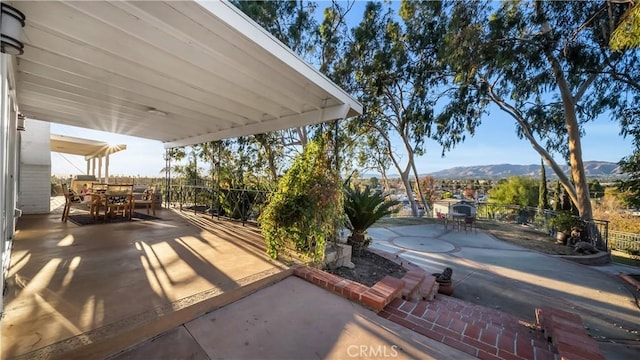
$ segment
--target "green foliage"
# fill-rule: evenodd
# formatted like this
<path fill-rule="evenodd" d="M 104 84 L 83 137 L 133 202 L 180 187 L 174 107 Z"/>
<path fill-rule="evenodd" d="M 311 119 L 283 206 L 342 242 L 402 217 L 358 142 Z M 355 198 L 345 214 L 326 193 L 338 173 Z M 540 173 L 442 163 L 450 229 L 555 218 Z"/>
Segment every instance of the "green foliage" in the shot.
<path fill-rule="evenodd" d="M 343 209 L 343 198 L 340 180 L 336 171 L 332 168 L 331 159 L 325 147 L 325 143 L 322 139 L 310 142 L 296 159 L 284 176 L 280 179 L 276 190 L 271 196 L 267 205 L 258 220 L 267 245 L 267 252 L 272 258 L 276 258 L 284 252 L 289 244 L 293 244 L 295 250 L 307 256 L 317 263 L 323 259 L 326 242 L 336 239 L 337 231 L 344 216 Z"/>
<path fill-rule="evenodd" d="M 553 205 L 552 209 L 555 211 L 559 211 L 562 210 L 562 201 L 561 197 L 562 191 L 561 183 L 557 180 L 556 184 L 553 197 Z"/>
<path fill-rule="evenodd" d="M 604 196 L 604 193 L 605 189 L 597 179 L 592 179 L 594 180 L 589 181 L 589 190 L 593 198 L 600 198 Z"/>
<path fill-rule="evenodd" d="M 414 16 L 409 8 L 401 10 L 401 17 L 397 16 L 390 5 L 380 2 L 368 2 L 361 21 L 353 30 L 347 53 L 341 64 L 344 73 L 352 74 L 348 82 L 367 110 L 360 116 L 349 122 L 351 133 L 362 134 L 362 159 L 375 168 L 394 166 L 404 184 L 404 188 L 409 199 L 414 199 L 413 189 L 410 185 L 410 176 L 418 177 L 415 164 L 415 158 L 425 153 L 425 140 L 431 136 L 433 121 L 433 109 L 438 97 L 433 91 L 441 78 L 436 70 L 438 66 L 436 44 L 440 38 L 437 33 L 419 34 L 409 31 L 418 23 L 430 23 L 428 15 L 433 9 L 424 9 L 424 13 Z M 400 138 L 401 146 L 394 144 L 396 138 Z M 403 2 L 402 8 L 411 5 Z M 418 209 L 413 207 L 415 217 Z M 434 9 L 440 7 L 433 2 Z"/>
<path fill-rule="evenodd" d="M 628 179 L 617 181 L 618 190 L 619 190 L 625 203 L 629 206 L 635 208 L 640 207 L 640 151 L 636 150 L 633 154 L 623 159 L 619 162 L 622 172 L 628 175 Z"/>
<path fill-rule="evenodd" d="M 539 185 L 537 180 L 526 177 L 518 177 L 514 176 L 508 178 L 506 182 L 497 185 L 489 191 L 489 202 L 505 205 L 511 205 L 515 204 L 523 206 L 537 206 L 539 195 Z"/>
<path fill-rule="evenodd" d="M 499 4 L 475 1 L 444 2 L 449 30 L 443 38 L 440 55 L 449 67 L 454 89 L 448 89 L 452 100 L 447 102 L 438 123 L 449 124 L 464 123 L 466 117 L 479 117 L 479 112 L 487 109 L 491 101 L 516 122 L 518 136 L 529 141 L 534 149 L 553 164 L 555 155 L 560 155 L 569 161 L 575 185 L 570 184 L 567 177 L 559 169 L 556 173 L 576 201 L 581 216 L 592 217 L 588 188 L 582 160 L 581 138 L 583 124 L 596 119 L 599 115 L 609 113 L 608 118 L 620 120 L 623 127 L 632 126 L 640 97 L 639 68 L 640 52 L 636 49 L 615 54 L 608 46 L 609 37 L 629 5 L 616 2 L 592 1 L 587 2 L 529 1 L 504 1 Z"/>
<path fill-rule="evenodd" d="M 577 226 L 579 220 L 575 218 L 570 211 L 562 210 L 557 212 L 555 217 L 550 220 L 551 224 L 555 227 L 558 232 L 563 232 L 567 234 L 571 232 L 572 227 Z"/>
<path fill-rule="evenodd" d="M 622 17 L 618 25 L 611 35 L 610 46 L 613 50 L 622 51 L 627 49 L 640 47 L 640 2 L 636 1 L 635 5 L 630 1 L 628 1 L 629 7 Z"/>
<path fill-rule="evenodd" d="M 355 187 L 345 186 L 345 192 L 344 207 L 345 213 L 349 220 L 348 227 L 353 233 L 364 234 L 368 228 L 374 224 L 378 220 L 395 212 L 395 207 L 400 203 L 395 200 L 388 200 L 386 196 L 380 191 L 373 191 L 366 185 L 363 190 L 359 187 Z"/>

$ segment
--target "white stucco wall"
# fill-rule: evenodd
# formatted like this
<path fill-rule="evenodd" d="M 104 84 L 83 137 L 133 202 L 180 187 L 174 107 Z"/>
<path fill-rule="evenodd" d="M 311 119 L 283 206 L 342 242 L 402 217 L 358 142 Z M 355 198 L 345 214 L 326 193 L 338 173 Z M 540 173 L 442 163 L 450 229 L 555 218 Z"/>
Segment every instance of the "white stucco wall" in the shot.
<path fill-rule="evenodd" d="M 22 134 L 21 149 L 21 158 L 18 208 L 22 210 L 24 214 L 41 214 L 50 212 L 51 178 L 50 132 L 50 123 L 42 121 L 27 119 L 25 125 L 25 130 Z"/>

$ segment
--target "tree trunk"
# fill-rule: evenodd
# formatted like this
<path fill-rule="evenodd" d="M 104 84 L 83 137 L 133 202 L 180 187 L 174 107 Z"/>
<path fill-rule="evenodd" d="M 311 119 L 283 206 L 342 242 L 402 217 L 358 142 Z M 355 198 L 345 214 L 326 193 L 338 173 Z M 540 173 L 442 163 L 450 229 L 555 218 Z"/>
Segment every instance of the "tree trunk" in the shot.
<path fill-rule="evenodd" d="M 412 168 L 416 182 L 417 187 L 420 198 L 423 205 L 424 212 L 425 214 L 429 214 L 431 212 L 421 187 L 420 188 L 419 177 L 417 171 L 417 169 L 413 160 L 412 163 Z"/>
<path fill-rule="evenodd" d="M 589 191 L 582 158 L 580 131 L 577 119 L 575 105 L 575 100 L 561 70 L 560 66 L 554 56 L 547 49 L 547 56 L 553 68 L 562 100 L 568 137 L 569 157 L 572 177 L 575 184 L 575 190 L 576 200 L 572 199 L 579 212 L 580 216 L 583 220 L 592 220 L 592 210 Z"/>

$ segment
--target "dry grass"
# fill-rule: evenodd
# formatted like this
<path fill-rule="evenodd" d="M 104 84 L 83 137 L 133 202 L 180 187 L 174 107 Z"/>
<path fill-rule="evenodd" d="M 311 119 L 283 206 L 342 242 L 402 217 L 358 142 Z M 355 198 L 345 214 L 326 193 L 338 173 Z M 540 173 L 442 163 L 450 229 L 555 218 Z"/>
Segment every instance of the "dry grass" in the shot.
<path fill-rule="evenodd" d="M 487 220 L 481 220 L 477 222 L 478 229 L 481 229 L 499 239 L 503 241 L 507 242 L 544 253 L 558 255 L 574 255 L 577 253 L 570 247 L 556 243 L 556 239 L 547 234 L 524 225 L 498 222 Z"/>

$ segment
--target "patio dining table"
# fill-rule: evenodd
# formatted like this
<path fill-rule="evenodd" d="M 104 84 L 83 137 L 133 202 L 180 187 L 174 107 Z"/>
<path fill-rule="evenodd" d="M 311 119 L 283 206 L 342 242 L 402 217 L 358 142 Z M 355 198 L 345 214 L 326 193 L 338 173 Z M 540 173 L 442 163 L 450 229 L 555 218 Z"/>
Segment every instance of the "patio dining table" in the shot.
<path fill-rule="evenodd" d="M 453 220 L 455 227 L 456 225 L 459 232 L 464 222 L 466 217 L 469 216 L 465 213 L 455 212 L 451 212 L 448 214 L 449 218 Z"/>

